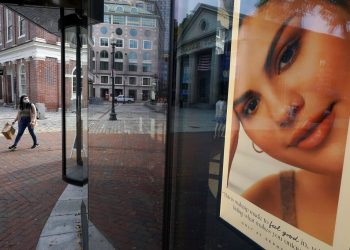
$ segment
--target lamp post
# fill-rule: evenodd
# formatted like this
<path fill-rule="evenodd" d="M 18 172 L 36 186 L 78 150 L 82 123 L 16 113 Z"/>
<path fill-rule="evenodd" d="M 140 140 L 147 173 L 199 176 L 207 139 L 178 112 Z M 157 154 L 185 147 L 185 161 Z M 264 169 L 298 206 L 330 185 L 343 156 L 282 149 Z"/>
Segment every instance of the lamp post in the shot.
<path fill-rule="evenodd" d="M 111 67 L 112 85 L 112 106 L 110 115 L 109 120 L 117 120 L 117 117 L 115 111 L 115 93 L 114 86 L 115 82 L 114 75 L 114 61 L 115 53 L 116 39 L 113 31 L 110 38 L 110 42 L 112 47 L 112 63 Z"/>

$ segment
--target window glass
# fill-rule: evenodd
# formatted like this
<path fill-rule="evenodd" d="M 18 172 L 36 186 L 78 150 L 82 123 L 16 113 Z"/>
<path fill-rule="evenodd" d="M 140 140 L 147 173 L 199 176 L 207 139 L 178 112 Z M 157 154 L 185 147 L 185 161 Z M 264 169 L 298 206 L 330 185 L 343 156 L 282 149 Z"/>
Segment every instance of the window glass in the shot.
<path fill-rule="evenodd" d="M 128 55 L 128 59 L 131 61 L 136 61 L 137 59 L 137 53 L 135 52 L 129 52 Z"/>
<path fill-rule="evenodd" d="M 143 72 L 151 72 L 152 68 L 152 65 L 150 64 L 145 64 L 144 62 L 143 67 Z"/>
<path fill-rule="evenodd" d="M 128 16 L 127 17 L 127 25 L 132 26 L 140 26 L 140 17 Z"/>
<path fill-rule="evenodd" d="M 126 24 L 126 17 L 124 16 L 114 15 L 113 18 L 113 24 L 119 24 L 123 25 Z"/>
<path fill-rule="evenodd" d="M 123 62 L 115 62 L 115 66 L 114 69 L 118 71 L 123 71 Z"/>
<path fill-rule="evenodd" d="M 123 46 L 123 40 L 121 39 L 116 39 L 116 47 L 122 48 Z"/>
<path fill-rule="evenodd" d="M 150 84 L 150 80 L 152 79 L 148 78 L 142 78 L 142 85 L 147 86 L 151 85 Z"/>
<path fill-rule="evenodd" d="M 109 39 L 107 38 L 100 38 L 100 46 L 103 47 L 108 47 L 109 45 Z"/>
<path fill-rule="evenodd" d="M 108 84 L 109 80 L 109 76 L 101 76 L 101 83 L 104 84 Z"/>
<path fill-rule="evenodd" d="M 109 70 L 109 63 L 106 61 L 100 61 L 100 70 Z"/>
<path fill-rule="evenodd" d="M 24 36 L 25 34 L 25 19 L 23 17 L 19 16 L 19 36 Z"/>
<path fill-rule="evenodd" d="M 116 9 L 117 12 L 124 12 L 124 8 L 121 6 L 117 6 Z"/>
<path fill-rule="evenodd" d="M 137 49 L 138 47 L 138 41 L 134 39 L 130 39 L 129 42 L 129 48 L 132 49 Z"/>
<path fill-rule="evenodd" d="M 142 26 L 145 27 L 156 27 L 156 19 L 150 18 L 142 18 Z"/>
<path fill-rule="evenodd" d="M 111 16 L 109 15 L 104 15 L 104 23 L 111 23 Z"/>
<path fill-rule="evenodd" d="M 117 51 L 116 53 L 115 51 L 115 59 L 123 59 L 123 53 L 121 51 Z"/>
<path fill-rule="evenodd" d="M 130 35 L 133 36 L 137 36 L 137 32 L 138 33 L 136 29 L 131 29 L 130 31 Z"/>
<path fill-rule="evenodd" d="M 143 40 L 143 49 L 152 49 L 152 42 L 148 40 Z"/>
<path fill-rule="evenodd" d="M 122 85 L 123 84 L 122 79 L 122 77 L 118 76 L 116 77 L 115 78 L 115 84 L 118 85 Z"/>
<path fill-rule="evenodd" d="M 100 53 L 100 58 L 103 59 L 108 59 L 109 56 L 107 51 L 106 50 L 102 50 Z"/>
<path fill-rule="evenodd" d="M 113 60 L 105 56 L 104 61 L 100 53 L 96 54 L 96 61 L 98 70 L 85 76 L 93 83 L 84 85 L 94 97 L 86 101 L 90 115 L 88 123 L 84 122 L 83 126 L 88 127 L 89 137 L 83 140 L 84 146 L 88 144 L 87 149 L 89 158 L 89 198 L 88 207 L 90 220 L 116 249 L 145 249 L 158 250 L 162 249 L 162 230 L 165 226 L 162 219 L 165 213 L 163 206 L 165 172 L 169 171 L 165 168 L 167 131 L 168 101 L 169 86 L 171 85 L 167 59 L 172 53 L 164 48 L 169 44 L 170 19 L 171 15 L 170 11 L 171 1 L 125 1 L 107 0 L 109 6 L 115 6 L 115 13 L 108 12 L 104 14 L 111 16 L 111 25 L 97 24 L 98 29 L 93 32 L 98 46 L 100 37 L 110 38 L 109 34 L 113 31 L 117 34 L 117 46 Z M 108 61 L 114 62 L 114 90 L 110 79 L 108 84 L 100 84 L 101 75 L 112 77 L 111 67 L 108 68 Z M 112 107 L 112 92 L 117 100 L 115 104 L 116 121 L 109 120 Z M 143 63 L 151 65 L 152 72 L 143 72 Z M 101 34 L 99 28 L 105 25 L 109 30 L 105 35 Z M 123 101 L 118 95 L 124 95 L 133 99 Z M 137 45 L 133 41 L 129 44 L 130 39 L 139 41 L 136 49 L 129 49 Z M 118 36 L 116 28 L 123 28 L 123 33 Z M 146 51 L 142 40 L 148 40 L 156 43 L 146 43 Z M 133 6 L 138 13 L 134 14 L 129 13 Z M 99 51 L 107 48 L 97 46 L 94 51 Z M 145 70 L 149 71 L 150 65 L 145 65 Z M 111 56 L 111 48 L 108 48 L 108 55 Z M 154 28 L 154 19 L 158 28 Z M 144 56 L 143 52 L 151 52 Z M 105 69 L 101 73 L 100 66 Z"/>
<path fill-rule="evenodd" d="M 7 9 L 6 10 L 7 27 L 7 41 L 11 41 L 13 38 L 13 15 L 12 11 L 11 11 Z"/>
<path fill-rule="evenodd" d="M 149 52 L 144 52 L 143 55 L 143 59 L 144 61 L 148 61 L 151 60 L 151 53 Z"/>
<path fill-rule="evenodd" d="M 134 77 L 129 77 L 129 84 L 132 85 L 136 85 L 136 79 L 138 78 Z"/>
<path fill-rule="evenodd" d="M 137 64 L 133 63 L 129 63 L 129 71 L 132 72 L 136 72 L 137 70 Z"/>
<path fill-rule="evenodd" d="M 123 31 L 121 28 L 117 28 L 116 31 L 117 36 L 118 35 L 122 35 Z"/>

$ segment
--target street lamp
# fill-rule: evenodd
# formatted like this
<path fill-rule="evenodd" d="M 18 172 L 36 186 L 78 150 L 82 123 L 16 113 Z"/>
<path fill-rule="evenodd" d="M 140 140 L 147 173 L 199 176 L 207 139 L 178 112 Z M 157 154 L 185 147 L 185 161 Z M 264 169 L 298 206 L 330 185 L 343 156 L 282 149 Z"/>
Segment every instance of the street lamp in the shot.
<path fill-rule="evenodd" d="M 116 40 L 114 32 L 112 32 L 110 39 L 110 43 L 112 47 L 112 64 L 111 68 L 112 84 L 112 106 L 110 115 L 109 120 L 117 120 L 117 117 L 115 111 L 115 93 L 114 86 L 115 82 L 114 75 L 114 63 Z"/>

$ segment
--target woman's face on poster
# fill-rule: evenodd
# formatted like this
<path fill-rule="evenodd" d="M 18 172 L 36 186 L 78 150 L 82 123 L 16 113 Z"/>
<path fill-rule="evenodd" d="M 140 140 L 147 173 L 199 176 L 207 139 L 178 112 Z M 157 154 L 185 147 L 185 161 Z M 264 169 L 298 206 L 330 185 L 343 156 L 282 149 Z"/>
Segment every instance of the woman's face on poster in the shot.
<path fill-rule="evenodd" d="M 348 32 L 350 21 L 348 13 L 340 7 L 325 1 L 300 1 L 270 1 L 259 9 L 254 15 L 245 18 L 239 30 L 237 57 L 237 69 L 234 99 L 234 109 L 246 132 L 253 142 L 268 154 L 281 161 L 318 173 L 340 175 L 342 169 L 350 108 L 350 41 Z"/>

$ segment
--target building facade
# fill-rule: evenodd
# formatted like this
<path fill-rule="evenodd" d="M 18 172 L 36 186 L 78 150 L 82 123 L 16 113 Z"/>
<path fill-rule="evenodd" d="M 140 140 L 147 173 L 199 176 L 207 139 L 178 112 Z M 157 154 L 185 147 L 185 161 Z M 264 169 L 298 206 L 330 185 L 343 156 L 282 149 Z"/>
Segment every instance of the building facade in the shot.
<path fill-rule="evenodd" d="M 161 19 L 157 12 L 156 5 L 152 2 L 134 1 L 136 2 L 112 1 L 105 1 L 104 10 L 104 23 L 99 24 L 92 26 L 92 36 L 93 44 L 90 54 L 90 68 L 94 76 L 92 96 L 106 99 L 112 94 L 112 53 L 111 36 L 113 32 L 116 38 L 114 60 L 114 69 L 113 73 L 115 86 L 115 96 L 122 94 L 135 98 L 136 101 L 141 101 L 154 100 L 156 96 L 158 82 L 161 77 L 159 75 L 159 51 L 162 50 L 161 27 Z"/>
<path fill-rule="evenodd" d="M 3 70 L 3 75 L 0 76 L 0 102 L 6 105 L 15 106 L 19 101 L 19 97 L 24 94 L 28 95 L 31 101 L 35 103 L 44 103 L 47 110 L 56 111 L 60 108 L 61 98 L 60 91 L 61 93 L 61 62 L 60 37 L 47 31 L 4 5 L 0 5 L 0 66 Z M 66 61 L 66 68 L 69 73 L 66 74 L 67 94 L 66 96 L 69 104 L 74 98 L 75 57 L 72 50 L 71 56 L 68 54 L 69 61 Z"/>

